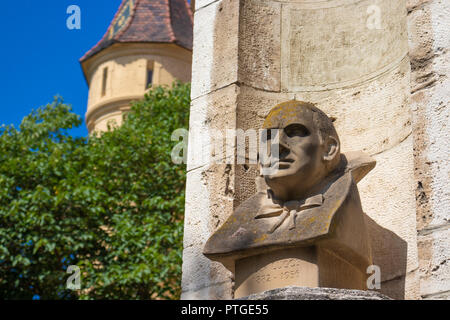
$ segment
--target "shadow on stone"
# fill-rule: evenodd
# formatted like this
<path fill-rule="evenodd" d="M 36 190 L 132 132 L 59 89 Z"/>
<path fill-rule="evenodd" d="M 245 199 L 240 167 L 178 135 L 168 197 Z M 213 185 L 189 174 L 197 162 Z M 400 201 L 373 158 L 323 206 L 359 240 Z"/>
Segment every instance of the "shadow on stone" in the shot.
<path fill-rule="evenodd" d="M 394 299 L 405 299 L 405 276 L 407 272 L 407 242 L 400 238 L 398 235 L 391 231 L 382 227 L 372 219 L 366 215 L 366 223 L 371 243 L 373 260 L 373 264 L 380 267 L 381 273 L 381 287 L 380 292 Z"/>

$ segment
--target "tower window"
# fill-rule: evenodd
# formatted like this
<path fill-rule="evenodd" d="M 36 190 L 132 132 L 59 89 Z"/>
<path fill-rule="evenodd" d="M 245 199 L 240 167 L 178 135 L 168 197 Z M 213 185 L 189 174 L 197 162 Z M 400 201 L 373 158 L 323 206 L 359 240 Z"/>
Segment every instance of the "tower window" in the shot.
<path fill-rule="evenodd" d="M 154 65 L 153 61 L 149 61 L 147 67 L 147 72 L 146 85 L 146 89 L 147 89 L 152 86 L 153 82 L 153 65 Z"/>
<path fill-rule="evenodd" d="M 102 97 L 106 95 L 107 81 L 108 73 L 108 69 L 106 66 L 103 70 L 102 85 L 102 91 L 101 93 Z"/>

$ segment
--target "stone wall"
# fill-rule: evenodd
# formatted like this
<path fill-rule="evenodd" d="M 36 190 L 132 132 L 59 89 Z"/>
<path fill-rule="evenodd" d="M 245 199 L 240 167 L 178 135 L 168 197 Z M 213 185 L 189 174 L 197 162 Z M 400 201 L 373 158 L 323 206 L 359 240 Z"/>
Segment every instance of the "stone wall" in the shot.
<path fill-rule="evenodd" d="M 107 130 L 107 124 L 113 119 L 117 125 L 121 125 L 123 112 L 129 109 L 130 101 L 142 99 L 147 89 L 147 82 L 148 70 L 150 63 L 153 70 L 152 84 L 157 85 L 171 85 L 174 80 L 178 79 L 185 82 L 189 82 L 191 78 L 191 57 L 192 53 L 188 50 L 173 44 L 145 43 L 127 43 L 123 44 L 115 44 L 91 57 L 82 64 L 89 87 L 88 106 L 86 116 L 87 127 L 90 132 L 94 130 L 103 131 Z"/>
<path fill-rule="evenodd" d="M 377 159 L 377 166 L 359 185 L 363 208 L 367 214 L 375 264 L 382 268 L 382 293 L 398 299 L 414 299 L 441 294 L 449 289 L 439 280 L 450 274 L 445 270 L 448 245 L 445 241 L 448 205 L 448 147 L 441 132 L 448 123 L 446 77 L 440 75 L 449 64 L 444 61 L 447 45 L 435 43 L 445 41 L 443 35 L 433 42 L 431 54 L 427 48 L 428 42 L 421 24 L 433 24 L 419 10 L 445 5 L 443 0 L 412 4 L 402 0 L 329 0 L 325 1 L 289 0 L 197 0 L 194 21 L 194 41 L 192 85 L 191 130 L 259 128 L 268 112 L 277 103 L 292 99 L 310 101 L 336 119 L 335 124 L 341 139 L 343 151 L 363 150 Z M 211 164 L 207 159 L 200 163 L 188 162 L 182 293 L 183 299 L 228 299 L 233 297 L 233 275 L 219 264 L 210 261 L 201 254 L 205 241 L 236 207 L 255 192 L 256 167 L 251 165 Z M 445 34 L 442 22 L 434 24 L 433 32 Z M 446 15 L 435 7 L 435 13 L 445 21 Z M 420 260 L 417 248 L 417 227 L 419 232 Z M 414 193 L 418 186 L 416 197 L 420 206 L 417 211 Z M 204 145 L 209 145 L 211 137 L 207 137 Z"/>
<path fill-rule="evenodd" d="M 450 56 L 449 52 L 450 44 L 450 2 L 443 0 L 408 0 L 408 29 L 412 75 L 411 80 L 411 104 L 413 112 L 414 144 L 417 214 L 418 246 L 420 273 L 420 296 L 425 299 L 450 299 L 450 232 L 449 228 L 450 212 L 450 149 L 449 136 L 450 110 L 449 106 L 450 98 Z"/>

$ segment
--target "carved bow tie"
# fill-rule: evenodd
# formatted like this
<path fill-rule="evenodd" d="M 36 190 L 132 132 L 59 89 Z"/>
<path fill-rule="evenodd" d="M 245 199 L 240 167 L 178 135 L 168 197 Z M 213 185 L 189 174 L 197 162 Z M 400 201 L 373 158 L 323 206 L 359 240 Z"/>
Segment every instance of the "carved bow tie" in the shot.
<path fill-rule="evenodd" d="M 280 204 L 273 203 L 266 205 L 262 206 L 255 217 L 255 219 L 270 218 L 279 216 L 279 217 L 269 231 L 269 233 L 273 233 L 278 227 L 280 227 L 287 218 L 290 217 L 289 230 L 295 229 L 296 225 L 296 217 L 301 211 L 321 206 L 323 202 L 323 196 L 324 195 L 321 194 L 308 198 L 305 200 L 300 200 L 288 201 L 284 203 Z"/>

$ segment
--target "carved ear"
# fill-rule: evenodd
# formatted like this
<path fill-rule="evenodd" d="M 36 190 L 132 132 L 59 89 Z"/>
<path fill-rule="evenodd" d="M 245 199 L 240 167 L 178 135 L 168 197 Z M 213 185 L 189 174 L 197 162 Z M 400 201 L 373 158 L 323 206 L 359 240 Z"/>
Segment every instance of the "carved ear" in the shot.
<path fill-rule="evenodd" d="M 339 141 L 333 137 L 331 136 L 329 136 L 326 141 L 325 147 L 326 146 L 325 152 L 323 158 L 323 160 L 327 161 L 331 161 L 335 159 L 335 157 L 339 155 L 340 147 Z"/>

